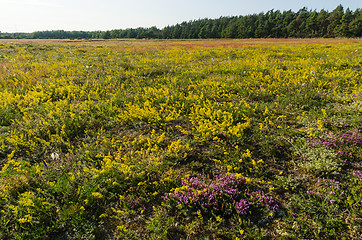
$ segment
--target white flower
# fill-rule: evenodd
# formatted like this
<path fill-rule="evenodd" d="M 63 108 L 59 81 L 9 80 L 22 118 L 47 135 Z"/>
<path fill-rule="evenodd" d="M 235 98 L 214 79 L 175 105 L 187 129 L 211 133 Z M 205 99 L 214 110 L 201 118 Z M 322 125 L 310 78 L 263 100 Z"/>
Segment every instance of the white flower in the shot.
<path fill-rule="evenodd" d="M 60 158 L 58 153 L 52 153 L 50 157 L 53 159 L 51 160 L 59 160 Z"/>

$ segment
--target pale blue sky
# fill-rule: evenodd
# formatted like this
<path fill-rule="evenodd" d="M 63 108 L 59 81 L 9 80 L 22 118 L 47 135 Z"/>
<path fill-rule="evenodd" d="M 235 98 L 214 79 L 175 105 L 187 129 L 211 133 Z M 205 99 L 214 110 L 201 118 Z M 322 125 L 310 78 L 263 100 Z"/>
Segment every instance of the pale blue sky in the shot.
<path fill-rule="evenodd" d="M 361 0 L 308 0 L 304 1 L 298 0 L 224 0 L 217 1 L 213 0 L 120 0 L 6 0 L 0 0 L 0 32 L 29 32 L 45 30 L 83 30 L 87 31 L 98 30 L 106 30 L 156 26 L 162 28 L 168 25 L 172 25 L 186 21 L 203 18 L 217 18 L 221 16 L 236 16 L 264 12 L 272 9 L 277 10 L 290 10 L 297 11 L 305 6 L 309 9 L 321 11 L 319 10 L 323 9 L 331 11 L 341 4 L 346 8 L 353 10 L 358 8 L 362 8 Z"/>

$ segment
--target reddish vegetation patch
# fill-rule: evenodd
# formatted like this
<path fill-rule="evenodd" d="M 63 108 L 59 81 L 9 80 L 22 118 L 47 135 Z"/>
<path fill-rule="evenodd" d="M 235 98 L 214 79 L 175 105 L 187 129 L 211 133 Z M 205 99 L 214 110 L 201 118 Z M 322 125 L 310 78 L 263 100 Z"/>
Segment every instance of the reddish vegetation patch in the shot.
<path fill-rule="evenodd" d="M 258 45 L 262 44 L 264 45 L 287 44 L 313 44 L 320 43 L 330 44 L 354 42 L 362 42 L 362 39 L 350 39 L 344 38 L 326 39 L 322 38 L 302 39 L 288 38 L 290 39 L 279 39 L 272 38 L 268 39 L 174 39 L 170 40 L 160 39 L 113 39 L 109 40 L 97 39 L 72 40 L 66 39 L 0 39 L 0 43 L 12 43 L 10 42 L 19 43 L 59 43 L 59 42 L 71 44 L 98 44 L 115 45 L 126 42 L 131 43 L 136 47 L 151 49 L 155 48 L 159 49 L 173 47 L 179 47 L 192 48 L 196 46 L 205 47 L 239 47 L 247 45 Z"/>

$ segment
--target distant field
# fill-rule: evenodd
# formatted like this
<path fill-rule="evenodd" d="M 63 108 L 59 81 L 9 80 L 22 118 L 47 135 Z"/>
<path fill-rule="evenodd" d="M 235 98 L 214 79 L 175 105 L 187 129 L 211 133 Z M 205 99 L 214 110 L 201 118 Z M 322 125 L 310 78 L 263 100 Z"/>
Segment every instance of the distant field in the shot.
<path fill-rule="evenodd" d="M 151 40 L 143 39 L 138 40 L 132 39 L 113 39 L 109 40 L 99 39 L 85 39 L 87 40 L 77 39 L 73 40 L 67 39 L 0 39 L 0 43 L 72 43 L 79 44 L 100 43 L 104 43 L 108 45 L 116 43 L 125 42 L 136 44 L 145 43 L 149 45 L 158 45 L 160 44 L 168 46 L 181 45 L 185 45 L 212 46 L 238 46 L 247 44 L 251 45 L 260 44 L 313 44 L 318 43 L 325 44 L 348 43 L 361 43 L 362 39 L 348 38 L 332 38 L 328 39 L 322 38 L 306 38 L 302 39 L 294 38 L 284 39 L 268 38 L 263 39 L 205 39 L 186 39 L 182 40 L 174 39 L 155 39 Z"/>
<path fill-rule="evenodd" d="M 362 235 L 362 39 L 253 39 L 231 40 L 18 40 L 0 40 L 0 239 L 360 239 Z"/>

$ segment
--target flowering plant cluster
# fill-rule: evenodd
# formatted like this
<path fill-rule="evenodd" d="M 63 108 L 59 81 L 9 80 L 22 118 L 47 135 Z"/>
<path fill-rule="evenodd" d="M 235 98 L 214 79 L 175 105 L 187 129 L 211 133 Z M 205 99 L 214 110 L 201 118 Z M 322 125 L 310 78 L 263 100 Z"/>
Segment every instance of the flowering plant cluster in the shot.
<path fill-rule="evenodd" d="M 221 214 L 225 216 L 228 216 L 234 213 L 241 215 L 247 215 L 255 208 L 262 208 L 272 211 L 278 210 L 278 206 L 275 202 L 272 197 L 268 196 L 261 190 L 255 191 L 250 191 L 247 187 L 246 179 L 238 174 L 217 175 L 212 179 L 208 179 L 204 176 L 200 175 L 196 177 L 186 177 L 182 182 L 182 187 L 174 189 L 171 193 L 166 193 L 163 198 L 165 200 L 175 200 L 181 207 L 185 207 L 189 209 L 194 210 L 205 215 L 210 214 L 214 215 Z"/>
<path fill-rule="evenodd" d="M 330 133 L 324 136 L 323 138 L 319 139 L 310 139 L 309 146 L 314 147 L 320 146 L 324 146 L 327 149 L 333 149 L 337 151 L 337 154 L 344 158 L 344 162 L 347 162 L 347 160 L 353 158 L 354 147 L 355 148 L 361 145 L 362 141 L 361 130 L 355 128 L 348 132 Z"/>

